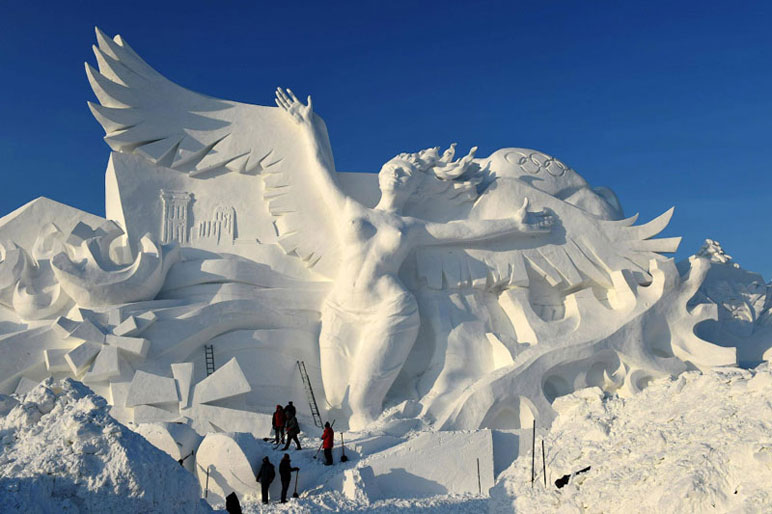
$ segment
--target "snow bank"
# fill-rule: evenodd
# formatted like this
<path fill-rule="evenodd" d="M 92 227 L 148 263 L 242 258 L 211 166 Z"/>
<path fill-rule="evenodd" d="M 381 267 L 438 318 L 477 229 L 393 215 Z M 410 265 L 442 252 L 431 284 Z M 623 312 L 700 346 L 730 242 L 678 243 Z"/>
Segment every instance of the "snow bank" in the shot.
<path fill-rule="evenodd" d="M 200 498 L 196 479 L 165 453 L 110 417 L 107 402 L 80 383 L 69 379 L 58 381 L 49 379 L 17 400 L 0 394 L 0 507 L 4 513 L 107 512 L 114 514 L 144 512 L 212 512 Z"/>
<path fill-rule="evenodd" d="M 755 370 L 725 369 L 704 373 L 690 372 L 673 379 L 655 381 L 641 393 L 630 398 L 606 397 L 596 387 L 557 399 L 554 406 L 560 414 L 547 434 L 537 433 L 537 446 L 545 439 L 548 480 L 546 491 L 542 484 L 540 449 L 537 447 L 536 467 L 539 472 L 534 488 L 530 485 L 531 458 L 521 458 L 505 471 L 491 494 L 492 511 L 543 512 L 674 512 L 772 512 L 772 497 L 769 486 L 772 481 L 772 405 L 767 399 L 772 396 L 772 373 L 766 362 Z M 563 475 L 578 471 L 588 465 L 591 471 L 573 477 L 567 486 L 557 490 L 553 482 Z"/>
<path fill-rule="evenodd" d="M 493 444 L 490 430 L 458 432 L 428 432 L 422 433 L 395 447 L 362 460 L 363 469 L 361 478 L 368 498 L 416 498 L 450 494 L 486 492 L 493 486 Z M 357 497 L 349 492 L 348 497 Z M 480 476 L 478 482 L 478 465 Z"/>

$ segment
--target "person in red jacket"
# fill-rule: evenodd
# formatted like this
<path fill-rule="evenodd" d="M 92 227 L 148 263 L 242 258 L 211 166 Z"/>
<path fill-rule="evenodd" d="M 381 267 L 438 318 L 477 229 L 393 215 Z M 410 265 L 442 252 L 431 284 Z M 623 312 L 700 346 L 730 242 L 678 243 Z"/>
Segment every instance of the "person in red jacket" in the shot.
<path fill-rule="evenodd" d="M 325 459 L 325 465 L 333 465 L 332 451 L 334 444 L 334 433 L 331 427 L 329 422 L 326 422 L 324 430 L 321 438 L 323 442 L 322 445 L 324 453 Z"/>
<path fill-rule="evenodd" d="M 284 410 L 281 405 L 277 405 L 276 410 L 273 415 L 272 423 L 275 431 L 275 437 L 274 444 L 283 444 L 285 441 L 285 422 L 286 420 Z"/>

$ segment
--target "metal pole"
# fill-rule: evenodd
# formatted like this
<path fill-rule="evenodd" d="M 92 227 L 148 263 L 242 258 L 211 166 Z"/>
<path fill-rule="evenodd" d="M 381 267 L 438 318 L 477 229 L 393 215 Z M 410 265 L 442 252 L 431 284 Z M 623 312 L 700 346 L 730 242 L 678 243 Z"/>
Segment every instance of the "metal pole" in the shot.
<path fill-rule="evenodd" d="M 535 445 L 536 425 L 536 421 L 534 418 L 533 422 L 533 426 L 532 447 L 532 465 L 531 486 L 533 487 L 534 482 L 535 478 Z"/>
<path fill-rule="evenodd" d="M 479 458 L 477 458 L 477 465 L 478 485 L 478 490 L 480 495 L 482 495 L 481 488 L 480 468 Z"/>
<path fill-rule="evenodd" d="M 206 471 L 206 479 L 205 498 L 209 497 L 208 496 L 208 486 L 210 470 L 211 465 L 208 465 Z"/>
<path fill-rule="evenodd" d="M 541 440 L 542 452 L 543 465 L 544 485 L 546 489 L 547 484 L 546 469 L 545 448 L 544 441 L 543 439 Z"/>

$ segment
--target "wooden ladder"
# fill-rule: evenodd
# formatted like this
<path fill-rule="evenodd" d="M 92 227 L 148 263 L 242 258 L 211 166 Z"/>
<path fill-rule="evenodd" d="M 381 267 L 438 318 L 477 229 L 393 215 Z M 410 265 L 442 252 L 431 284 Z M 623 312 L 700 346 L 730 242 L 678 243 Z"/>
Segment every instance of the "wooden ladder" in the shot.
<path fill-rule="evenodd" d="M 322 428 L 323 424 L 309 377 L 305 366 L 304 361 L 296 361 L 303 383 L 309 405 L 315 426 Z"/>
<path fill-rule="evenodd" d="M 215 372 L 214 352 L 213 345 L 205 345 L 205 357 L 207 377 L 208 376 Z"/>

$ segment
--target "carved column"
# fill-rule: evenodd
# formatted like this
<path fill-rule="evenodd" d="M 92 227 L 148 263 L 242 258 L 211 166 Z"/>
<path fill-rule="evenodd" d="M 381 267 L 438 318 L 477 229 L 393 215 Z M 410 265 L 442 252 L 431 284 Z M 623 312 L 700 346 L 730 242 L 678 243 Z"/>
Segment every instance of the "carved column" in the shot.
<path fill-rule="evenodd" d="M 181 244 L 186 244 L 189 242 L 188 231 L 188 216 L 189 206 L 193 197 L 192 193 L 168 191 L 162 190 L 160 195 L 163 205 L 163 209 L 161 227 L 161 242 L 165 244 L 175 241 Z"/>

